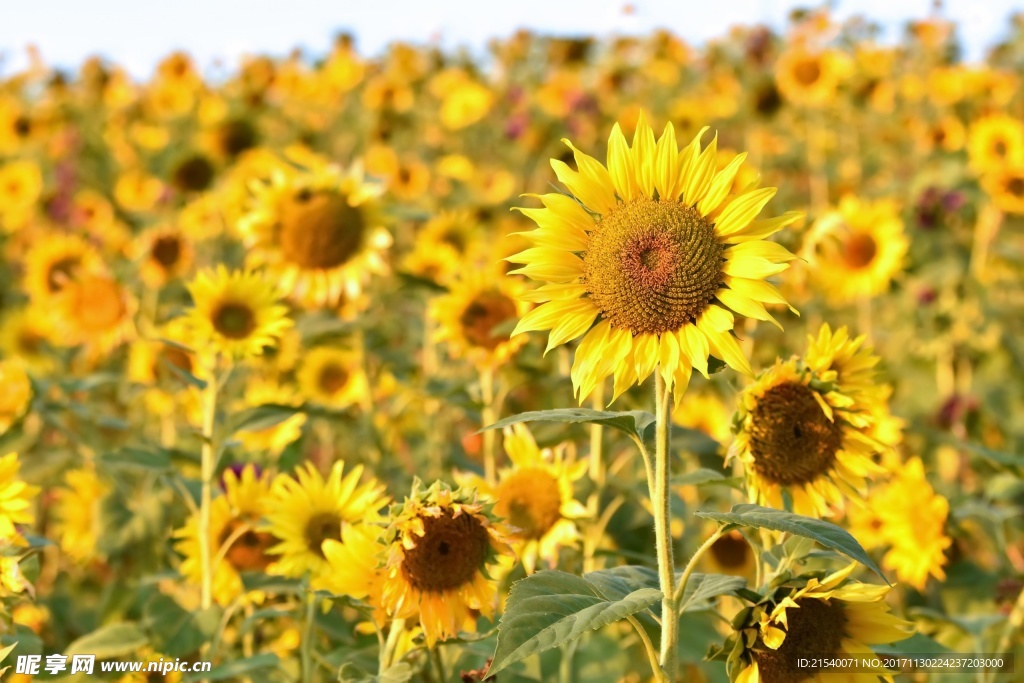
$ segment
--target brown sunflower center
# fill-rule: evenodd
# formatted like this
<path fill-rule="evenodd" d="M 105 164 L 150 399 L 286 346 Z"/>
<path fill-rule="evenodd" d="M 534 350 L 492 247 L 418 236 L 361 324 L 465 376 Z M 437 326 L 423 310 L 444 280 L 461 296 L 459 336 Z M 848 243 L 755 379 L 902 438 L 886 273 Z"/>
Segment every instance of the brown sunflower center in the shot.
<path fill-rule="evenodd" d="M 119 325 L 126 316 L 127 310 L 121 288 L 115 280 L 99 277 L 90 277 L 74 283 L 71 311 L 75 319 L 84 330 L 98 332 L 107 331 Z"/>
<path fill-rule="evenodd" d="M 847 620 L 841 603 L 835 600 L 830 603 L 816 598 L 803 598 L 796 601 L 798 608 L 788 608 L 786 612 L 788 624 L 787 635 L 778 650 L 771 650 L 759 639 L 753 653 L 758 665 L 762 683 L 797 683 L 814 677 L 818 671 L 812 668 L 798 666 L 800 658 L 834 655 L 839 654 Z"/>
<path fill-rule="evenodd" d="M 317 377 L 317 386 L 325 393 L 331 395 L 335 394 L 343 389 L 347 384 L 349 377 L 349 373 L 345 367 L 333 362 L 325 365 L 320 371 Z"/>
<path fill-rule="evenodd" d="M 855 269 L 864 268 L 873 262 L 878 250 L 877 242 L 869 233 L 857 232 L 848 237 L 843 244 L 843 258 L 848 267 Z"/>
<path fill-rule="evenodd" d="M 179 237 L 172 235 L 166 235 L 157 238 L 153 243 L 151 249 L 151 255 L 152 259 L 165 269 L 173 268 L 179 261 L 181 257 L 182 247 L 181 241 Z"/>
<path fill-rule="evenodd" d="M 257 142 L 257 133 L 253 125 L 245 119 L 236 119 L 227 121 L 221 125 L 217 132 L 217 143 L 222 155 L 233 157 L 254 147 Z"/>
<path fill-rule="evenodd" d="M 1008 146 L 1005 140 L 1001 139 L 996 139 L 993 144 L 992 148 L 995 155 L 1001 158 L 1006 156 L 1008 152 Z"/>
<path fill-rule="evenodd" d="M 515 318 L 517 313 L 515 302 L 509 297 L 498 291 L 485 291 L 477 295 L 463 311 L 459 319 L 463 334 L 472 345 L 492 350 L 496 348 L 502 343 L 508 340 L 508 334 L 494 334 L 494 328 L 502 323 Z"/>
<path fill-rule="evenodd" d="M 751 414 L 750 445 L 754 458 L 754 468 L 758 475 L 772 483 L 785 486 L 810 482 L 830 469 L 833 465 L 842 441 L 842 427 L 827 418 L 810 388 L 800 383 L 786 382 L 768 389 L 758 401 Z"/>
<path fill-rule="evenodd" d="M 205 157 L 201 155 L 193 155 L 182 160 L 172 171 L 171 180 L 174 186 L 181 191 L 190 192 L 200 192 L 208 188 L 213 181 L 215 170 L 211 162 Z"/>
<path fill-rule="evenodd" d="M 304 536 L 309 550 L 322 558 L 325 558 L 322 545 L 325 540 L 332 539 L 337 541 L 341 540 L 342 519 L 335 513 L 326 512 L 312 516 L 305 526 Z"/>
<path fill-rule="evenodd" d="M 415 547 L 406 551 L 401 566 L 403 577 L 417 590 L 429 593 L 439 593 L 460 587 L 472 581 L 486 561 L 489 545 L 489 534 L 480 520 L 468 513 L 463 513 L 456 517 L 446 508 L 439 517 L 421 517 L 425 531 L 422 537 L 414 537 Z"/>
<path fill-rule="evenodd" d="M 273 558 L 267 554 L 268 549 L 278 541 L 270 534 L 256 531 L 250 528 L 237 537 L 225 554 L 225 560 L 238 571 L 264 571 Z M 224 529 L 218 541 L 218 546 L 222 544 L 235 533 L 245 521 L 236 519 L 231 521 Z"/>
<path fill-rule="evenodd" d="M 301 190 L 284 203 L 280 212 L 280 246 L 285 259 L 302 268 L 315 269 L 332 269 L 345 263 L 357 253 L 361 245 L 366 226 L 364 217 L 360 209 L 349 204 L 348 197 L 338 192 L 328 191 Z"/>
<path fill-rule="evenodd" d="M 524 468 L 515 471 L 504 477 L 497 488 L 495 512 L 506 519 L 510 525 L 519 530 L 515 534 L 524 539 L 540 539 L 561 519 L 561 491 L 557 479 L 545 470 L 538 468 Z"/>
<path fill-rule="evenodd" d="M 47 290 L 51 293 L 55 293 L 61 291 L 74 276 L 81 264 L 81 259 L 76 256 L 70 256 L 58 260 L 52 263 L 47 270 L 46 277 Z"/>
<path fill-rule="evenodd" d="M 256 329 L 256 317 L 253 309 L 244 303 L 234 302 L 224 302 L 216 309 L 212 317 L 212 323 L 215 330 L 220 334 L 230 339 L 245 339 Z"/>
<path fill-rule="evenodd" d="M 716 563 L 726 570 L 738 570 L 743 568 L 751 557 L 751 548 L 739 532 L 731 532 L 717 539 L 709 549 Z"/>
<path fill-rule="evenodd" d="M 613 326 L 637 334 L 654 334 L 678 330 L 686 324 L 695 321 L 711 302 L 720 286 L 723 245 L 718 241 L 713 226 L 694 209 L 677 202 L 642 198 L 620 205 L 597 223 L 583 258 L 584 282 L 593 301 Z"/>
<path fill-rule="evenodd" d="M 821 66 L 819 60 L 815 58 L 808 58 L 800 60 L 794 67 L 793 74 L 795 79 L 803 86 L 810 86 L 816 83 L 819 79 L 821 75 Z"/>
<path fill-rule="evenodd" d="M 1020 176 L 1014 176 L 1007 180 L 1005 184 L 1005 188 L 1008 193 L 1016 197 L 1024 197 L 1024 177 Z"/>

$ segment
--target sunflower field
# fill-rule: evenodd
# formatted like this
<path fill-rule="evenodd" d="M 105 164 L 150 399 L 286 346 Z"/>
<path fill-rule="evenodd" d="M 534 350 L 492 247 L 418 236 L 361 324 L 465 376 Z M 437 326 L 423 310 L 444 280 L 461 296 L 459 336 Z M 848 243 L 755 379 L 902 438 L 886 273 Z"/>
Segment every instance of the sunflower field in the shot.
<path fill-rule="evenodd" d="M 980 64 L 960 60 L 954 26 L 938 17 L 910 24 L 897 44 L 881 44 L 871 23 L 798 11 L 783 32 L 741 26 L 698 49 L 665 31 L 634 38 L 549 37 L 521 31 L 491 42 L 487 55 L 398 43 L 371 59 L 345 34 L 317 58 L 252 56 L 236 66 L 207 68 L 183 52 L 168 55 L 147 81 L 98 58 L 65 72 L 35 61 L 0 81 L 0 673 L 3 680 L 507 683 L 1024 681 L 1024 16 Z M 171 671 L 115 669 L 115 662 L 175 663 Z M 64 661 L 90 654 L 96 670 L 75 670 Z"/>

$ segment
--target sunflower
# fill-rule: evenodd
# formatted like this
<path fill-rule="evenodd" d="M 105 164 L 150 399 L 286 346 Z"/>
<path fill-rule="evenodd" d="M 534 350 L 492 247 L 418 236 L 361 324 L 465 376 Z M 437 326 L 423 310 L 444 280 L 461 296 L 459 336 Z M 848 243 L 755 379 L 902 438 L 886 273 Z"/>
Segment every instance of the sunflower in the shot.
<path fill-rule="evenodd" d="M 381 519 L 379 511 L 388 501 L 382 485 L 372 478 L 362 484 L 358 483 L 364 468 L 359 464 L 343 477 L 344 462 L 335 462 L 326 480 L 311 463 L 297 469 L 294 477 L 283 474 L 274 479 L 267 516 L 268 530 L 280 541 L 268 551 L 281 557 L 268 569 L 273 573 L 299 578 L 308 572 L 315 578 L 320 576 L 330 568 L 321 545 L 328 539 L 341 540 L 343 528 L 375 523 Z"/>
<path fill-rule="evenodd" d="M 444 286 L 450 283 L 456 276 L 463 262 L 458 251 L 449 244 L 439 243 L 432 243 L 422 240 L 418 240 L 412 251 L 405 256 L 402 261 L 402 270 L 411 275 Z"/>
<path fill-rule="evenodd" d="M 676 389 L 677 404 L 694 367 L 706 375 L 709 353 L 748 375 L 753 372 L 732 333 L 734 316 L 726 307 L 753 318 L 774 321 L 763 303 L 785 303 L 779 291 L 762 279 L 785 270 L 794 256 L 778 244 L 762 240 L 801 217 L 795 212 L 771 219 L 753 220 L 775 193 L 775 188 L 750 189 L 727 200 L 735 176 L 746 155 L 740 154 L 722 171 L 715 173 L 717 137 L 701 153 L 700 134 L 682 151 L 678 151 L 671 123 L 656 144 L 650 125 L 640 119 L 631 149 L 616 124 L 609 140 L 608 168 L 573 147 L 578 173 L 557 159 L 551 162 L 556 174 L 576 198 L 551 193 L 540 197 L 545 209 L 520 209 L 541 227 L 525 234 L 536 246 L 506 260 L 526 265 L 512 272 L 550 283 L 523 298 L 546 302 L 523 317 L 512 335 L 550 328 L 548 349 L 583 335 L 570 373 L 581 402 L 608 375 L 615 375 L 613 400 L 634 383 L 642 382 L 660 365 L 661 376 Z"/>
<path fill-rule="evenodd" d="M 31 213 L 43 190 L 43 180 L 39 167 L 31 161 L 23 160 L 0 165 L 0 228 L 9 231 L 20 226 Z"/>
<path fill-rule="evenodd" d="M 345 595 L 362 601 L 372 608 L 374 621 L 379 627 L 386 623 L 387 615 L 383 605 L 383 592 L 385 576 L 384 562 L 386 546 L 382 542 L 384 527 L 371 524 L 342 526 L 340 540 L 330 539 L 325 540 L 322 547 L 329 569 L 315 577 L 311 583 L 313 590 L 325 590 L 337 595 Z"/>
<path fill-rule="evenodd" d="M 1024 123 L 1009 114 L 992 114 L 975 121 L 969 128 L 967 145 L 971 168 L 980 173 L 996 170 L 1008 165 L 1024 165 Z"/>
<path fill-rule="evenodd" d="M 225 470 L 221 480 L 225 494 L 213 500 L 210 511 L 210 531 L 211 555 L 214 559 L 212 585 L 214 599 L 219 605 L 227 606 L 245 593 L 240 572 L 265 571 L 273 559 L 268 552 L 277 540 L 272 535 L 259 528 L 261 518 L 268 512 L 270 503 L 271 477 L 251 464 L 245 466 L 237 473 L 231 469 Z M 201 540 L 198 516 L 193 515 L 174 535 L 177 540 L 174 548 L 184 556 L 180 568 L 181 574 L 197 586 L 202 580 Z M 262 601 L 262 596 L 258 591 L 246 597 L 256 602 Z"/>
<path fill-rule="evenodd" d="M 450 247 L 461 257 L 468 256 L 480 235 L 480 224 L 469 210 L 458 210 L 456 211 L 444 211 L 427 221 L 417 235 L 417 245 L 424 243 L 434 248 Z"/>
<path fill-rule="evenodd" d="M 775 71 L 778 88 L 786 98 L 798 104 L 808 106 L 821 106 L 830 102 L 834 97 L 842 75 L 842 60 L 836 52 L 827 50 L 815 53 L 803 47 L 793 47 L 780 56 Z"/>
<path fill-rule="evenodd" d="M 386 610 L 394 617 L 410 618 L 418 615 L 428 646 L 456 635 L 467 622 L 473 609 L 489 619 L 493 616 L 497 599 L 496 584 L 489 578 L 488 570 L 495 565 L 499 557 L 510 553 L 505 531 L 498 523 L 492 510 L 493 506 L 479 501 L 474 490 L 452 489 L 438 481 L 425 490 L 417 479 L 410 496 L 402 504 L 393 506 L 390 512 L 390 524 L 385 534 L 387 548 L 385 581 L 382 598 Z"/>
<path fill-rule="evenodd" d="M 31 246 L 25 258 L 24 271 L 24 288 L 33 304 L 39 306 L 41 310 L 48 310 L 53 301 L 78 274 L 98 270 L 101 263 L 100 255 L 93 246 L 77 235 L 49 234 L 37 239 Z"/>
<path fill-rule="evenodd" d="M 566 462 L 564 444 L 555 449 L 539 449 L 528 427 L 519 423 L 504 430 L 504 446 L 513 466 L 499 472 L 497 485 L 492 486 L 479 477 L 468 477 L 464 484 L 476 487 L 480 494 L 495 501 L 494 514 L 503 519 L 510 531 L 509 537 L 528 574 L 535 572 L 538 558 L 552 567 L 557 567 L 560 547 L 574 544 L 580 537 L 574 520 L 588 515 L 586 508 L 573 497 L 573 484 L 586 473 L 587 461 Z"/>
<path fill-rule="evenodd" d="M 23 417 L 28 410 L 33 397 L 33 390 L 31 382 L 22 361 L 16 358 L 0 360 L 0 387 L 4 387 L 0 395 L 0 435 L 6 432 L 12 425 Z"/>
<path fill-rule="evenodd" d="M 1006 212 L 1016 214 L 1024 214 L 1024 163 L 1023 163 L 994 170 L 984 175 L 981 182 L 983 187 L 992 199 L 997 207 Z"/>
<path fill-rule="evenodd" d="M 823 323 L 817 336 L 808 335 L 808 345 L 804 359 L 805 365 L 823 381 L 832 382 L 841 387 L 844 394 L 862 403 L 866 403 L 868 398 L 877 395 L 878 386 L 875 368 L 881 359 L 873 351 L 870 346 L 865 346 L 866 334 L 852 339 L 846 326 L 840 327 L 834 333 L 828 323 Z"/>
<path fill-rule="evenodd" d="M 388 271 L 383 252 L 391 243 L 391 236 L 379 223 L 375 201 L 382 191 L 381 187 L 364 182 L 361 169 L 356 167 L 346 173 L 310 152 L 292 149 L 289 156 L 306 169 L 276 169 L 267 183 L 254 183 L 255 207 L 239 221 L 239 227 L 252 247 L 251 258 L 254 263 L 267 265 L 271 276 L 303 303 L 323 305 L 338 301 L 344 295 L 351 298 L 359 296 L 370 274 L 384 274 Z"/>
<path fill-rule="evenodd" d="M 298 412 L 270 426 L 253 430 L 245 429 L 235 434 L 247 451 L 266 451 L 275 457 L 279 456 L 287 446 L 293 443 L 301 436 L 303 427 L 307 419 L 305 413 Z M 300 403 L 295 391 L 276 382 L 260 376 L 252 376 L 248 381 L 243 402 L 244 408 L 267 404 L 285 405 L 297 407 Z"/>
<path fill-rule="evenodd" d="M 796 359 L 777 362 L 742 392 L 734 424 L 737 434 L 728 452 L 727 462 L 737 459 L 744 464 L 750 501 L 782 509 L 784 489 L 791 496 L 793 511 L 803 515 L 822 516 L 830 514 L 830 505 L 841 509 L 844 494 L 854 498 L 864 497 L 865 477 L 884 471 L 870 459 L 880 446 L 865 433 L 870 420 L 850 397 L 843 393 L 843 387 L 824 380 Z"/>
<path fill-rule="evenodd" d="M 165 193 L 165 187 L 159 179 L 137 169 L 124 172 L 117 181 L 114 187 L 114 196 L 116 201 L 126 211 L 138 213 L 147 212 L 154 209 Z"/>
<path fill-rule="evenodd" d="M 27 367 L 39 374 L 45 374 L 52 370 L 55 364 L 53 357 L 46 352 L 53 331 L 49 318 L 39 315 L 29 307 L 6 312 L 0 323 L 0 350 L 3 356 L 20 359 Z"/>
<path fill-rule="evenodd" d="M 732 530 L 718 538 L 709 548 L 703 559 L 709 571 L 713 573 L 749 577 L 753 577 L 756 570 L 756 564 L 759 560 L 750 544 L 738 530 Z"/>
<path fill-rule="evenodd" d="M 360 402 L 368 395 L 369 390 L 367 380 L 360 363 L 359 354 L 355 352 L 332 347 L 316 347 L 305 353 L 296 377 L 301 393 L 314 402 L 329 407 L 341 409 Z"/>
<path fill-rule="evenodd" d="M 30 525 L 34 522 L 35 517 L 32 507 L 32 499 L 41 491 L 38 487 L 29 485 L 17 477 L 20 464 L 17 453 L 11 453 L 0 458 L 0 542 L 11 543 L 18 545 L 25 544 L 14 524 Z"/>
<path fill-rule="evenodd" d="M 866 506 L 849 509 L 849 528 L 851 533 L 866 549 L 887 548 L 882 560 L 883 568 L 895 572 L 899 581 L 924 591 L 929 577 L 945 580 L 946 551 L 952 543 L 945 530 L 950 508 L 948 500 L 935 492 L 925 477 L 922 461 L 914 457 L 896 469 L 893 479 L 872 493 Z"/>
<path fill-rule="evenodd" d="M 479 366 L 498 366 L 508 361 L 526 342 L 526 337 L 510 338 L 507 327 L 529 310 L 529 305 L 525 300 L 524 289 L 518 281 L 505 278 L 499 279 L 493 275 L 474 271 L 451 283 L 448 293 L 432 300 L 428 313 L 437 324 L 435 341 L 447 343 L 451 355 L 457 358 L 464 357 Z"/>
<path fill-rule="evenodd" d="M 82 468 L 67 471 L 64 476 L 64 486 L 56 489 L 53 513 L 54 533 L 62 552 L 77 563 L 84 564 L 94 559 L 98 553 L 97 543 L 103 530 L 100 509 L 102 500 L 109 490 L 109 486 L 100 479 L 92 468 Z"/>
<path fill-rule="evenodd" d="M 230 272 L 222 264 L 214 271 L 203 271 L 188 285 L 194 304 L 187 317 L 196 346 L 209 346 L 221 353 L 239 358 L 259 354 L 265 346 L 270 346 L 292 324 L 286 307 L 280 304 L 272 281 L 254 273 L 237 271 Z"/>
<path fill-rule="evenodd" d="M 741 653 L 735 664 L 741 670 L 732 678 L 737 683 L 799 683 L 803 681 L 825 682 L 839 680 L 855 683 L 877 683 L 879 676 L 886 677 L 886 670 L 859 673 L 849 672 L 827 672 L 799 666 L 797 659 L 811 655 L 819 657 L 875 656 L 869 645 L 895 642 L 910 637 L 914 625 L 891 614 L 884 599 L 891 587 L 847 581 L 856 564 L 852 564 L 821 579 L 813 577 L 801 580 L 802 586 L 784 586 L 775 591 L 771 599 L 756 606 L 742 623 L 735 626 L 740 635 Z"/>
<path fill-rule="evenodd" d="M 904 226 L 895 202 L 886 200 L 874 201 L 863 201 L 847 195 L 840 202 L 838 209 L 827 214 L 817 221 L 805 245 L 806 257 L 812 268 L 812 276 L 824 292 L 837 303 L 845 303 L 882 294 L 887 291 L 893 278 L 901 273 L 909 242 L 904 233 Z"/>
<path fill-rule="evenodd" d="M 134 317 L 136 303 L 124 286 L 112 277 L 98 274 L 87 274 L 74 279 L 62 290 L 57 315 L 61 343 L 70 346 L 83 345 L 92 358 L 100 358 L 135 334 Z"/>
<path fill-rule="evenodd" d="M 150 287 L 159 288 L 174 280 L 187 274 L 193 262 L 194 252 L 191 242 L 178 227 L 166 226 L 160 228 L 150 229 L 137 239 L 135 249 L 137 256 L 141 260 L 140 270 L 142 278 Z"/>

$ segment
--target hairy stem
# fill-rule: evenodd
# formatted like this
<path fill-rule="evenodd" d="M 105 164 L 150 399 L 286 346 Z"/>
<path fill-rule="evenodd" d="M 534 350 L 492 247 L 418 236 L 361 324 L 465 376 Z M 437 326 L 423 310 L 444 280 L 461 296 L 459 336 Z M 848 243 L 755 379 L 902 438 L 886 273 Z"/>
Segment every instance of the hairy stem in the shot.
<path fill-rule="evenodd" d="M 658 367 L 655 371 L 656 433 L 654 479 L 652 490 L 652 501 L 655 525 L 659 581 L 663 595 L 662 610 L 662 633 L 660 653 L 660 663 L 666 677 L 671 681 L 675 680 L 677 662 L 678 616 L 676 607 L 675 584 L 675 571 L 672 539 L 669 489 L 671 472 L 670 463 L 670 424 L 671 392 L 664 381 Z"/>

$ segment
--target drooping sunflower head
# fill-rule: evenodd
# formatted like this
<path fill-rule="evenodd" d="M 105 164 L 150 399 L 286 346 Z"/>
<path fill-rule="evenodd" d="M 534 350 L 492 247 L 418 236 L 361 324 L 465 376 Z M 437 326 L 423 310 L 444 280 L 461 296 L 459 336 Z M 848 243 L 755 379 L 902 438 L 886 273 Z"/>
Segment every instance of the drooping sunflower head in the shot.
<path fill-rule="evenodd" d="M 254 204 L 238 224 L 253 249 L 250 256 L 255 264 L 266 264 L 269 270 L 296 299 L 310 305 L 336 304 L 343 296 L 358 297 L 371 274 L 383 274 L 388 271 L 383 252 L 391 245 L 391 236 L 380 224 L 375 201 L 382 191 L 381 187 L 365 183 L 360 167 L 344 172 L 308 151 L 291 149 L 289 157 L 303 168 L 281 166 L 272 173 L 269 182 L 255 185 Z"/>
<path fill-rule="evenodd" d="M 200 272 L 188 287 L 194 301 L 187 318 L 195 348 L 203 348 L 239 358 L 260 354 L 264 347 L 273 345 L 278 337 L 292 324 L 286 307 L 280 304 L 275 287 L 270 279 L 256 273 L 237 271 L 229 272 L 222 264 L 217 270 Z"/>
<path fill-rule="evenodd" d="M 317 347 L 305 353 L 297 374 L 298 383 L 302 394 L 317 403 L 334 408 L 345 408 L 361 401 L 367 397 L 369 389 L 357 352 L 331 347 Z"/>
<path fill-rule="evenodd" d="M 526 342 L 525 338 L 511 338 L 508 331 L 512 323 L 529 309 L 529 304 L 522 299 L 523 287 L 516 280 L 498 278 L 480 273 L 472 273 L 452 282 L 448 293 L 437 298 L 430 305 L 430 316 L 438 325 L 434 340 L 446 343 L 452 356 L 466 358 L 478 365 L 500 365 L 509 360 Z"/>
<path fill-rule="evenodd" d="M 582 336 L 570 376 L 581 401 L 609 375 L 615 376 L 614 398 L 658 369 L 680 397 L 694 367 L 706 376 L 709 353 L 748 375 L 752 372 L 732 333 L 735 317 L 726 307 L 748 317 L 775 322 L 763 304 L 786 304 L 778 290 L 763 279 L 783 271 L 794 257 L 781 245 L 763 240 L 800 217 L 794 212 L 772 219 L 754 220 L 775 193 L 775 188 L 750 188 L 732 196 L 733 184 L 746 155 L 742 153 L 717 172 L 717 138 L 701 151 L 701 133 L 680 151 L 671 123 L 658 140 L 642 116 L 630 148 L 617 124 L 610 136 L 607 167 L 572 147 L 578 171 L 558 160 L 551 161 L 556 174 L 574 195 L 548 194 L 539 197 L 546 208 L 520 210 L 540 226 L 525 235 L 535 246 L 506 259 L 524 265 L 513 272 L 547 283 L 525 298 L 544 303 L 522 318 L 514 333 L 550 329 L 548 349 Z"/>
<path fill-rule="evenodd" d="M 873 654 L 870 645 L 890 643 L 908 638 L 913 632 L 912 624 L 893 615 L 884 600 L 891 587 L 865 584 L 847 580 L 857 564 L 853 563 L 845 568 L 822 578 L 820 574 L 799 577 L 775 590 L 769 599 L 753 607 L 740 623 L 734 623 L 735 634 L 731 639 L 730 678 L 738 683 L 797 683 L 810 680 L 821 680 L 822 670 L 800 665 L 799 659 L 809 657 L 837 657 Z M 844 672 L 845 679 L 857 683 L 872 683 L 887 672 L 881 668 L 876 671 Z"/>
<path fill-rule="evenodd" d="M 882 471 L 870 458 L 881 447 L 865 432 L 871 421 L 862 408 L 833 382 L 824 381 L 796 359 L 778 362 L 741 393 L 740 406 L 733 425 L 737 433 L 726 460 L 737 458 L 744 464 L 750 501 L 778 508 L 784 508 L 783 491 L 791 498 L 791 508 L 799 514 L 818 516 L 828 515 L 843 505 L 843 495 L 860 498 L 864 495 L 865 477 Z"/>
<path fill-rule="evenodd" d="M 363 469 L 361 465 L 354 467 L 343 477 L 344 463 L 336 462 L 325 480 L 311 463 L 297 469 L 294 476 L 281 474 L 274 481 L 267 515 L 268 529 L 279 541 L 269 552 L 280 556 L 269 571 L 287 576 L 300 577 L 308 573 L 314 577 L 319 576 L 329 568 L 323 548 L 324 540 L 341 540 L 343 527 L 351 525 L 372 524 L 380 520 L 380 511 L 388 502 L 382 485 L 372 478 L 360 484 Z"/>
<path fill-rule="evenodd" d="M 897 204 L 890 200 L 866 201 L 848 195 L 842 199 L 837 210 L 827 214 L 817 221 L 810 233 L 804 249 L 813 277 L 827 297 L 838 303 L 846 303 L 886 292 L 893 279 L 902 272 L 904 259 L 909 246 Z"/>
<path fill-rule="evenodd" d="M 417 614 L 429 645 L 457 634 L 466 624 L 471 609 L 490 617 L 495 610 L 496 588 L 487 573 L 501 555 L 510 552 L 504 531 L 492 511 L 493 505 L 480 502 L 474 490 L 452 489 L 438 481 L 425 489 L 418 480 L 403 504 L 392 507 L 389 526 L 384 538 L 387 547 L 386 576 L 382 599 L 385 607 L 392 616 L 411 616 Z"/>

